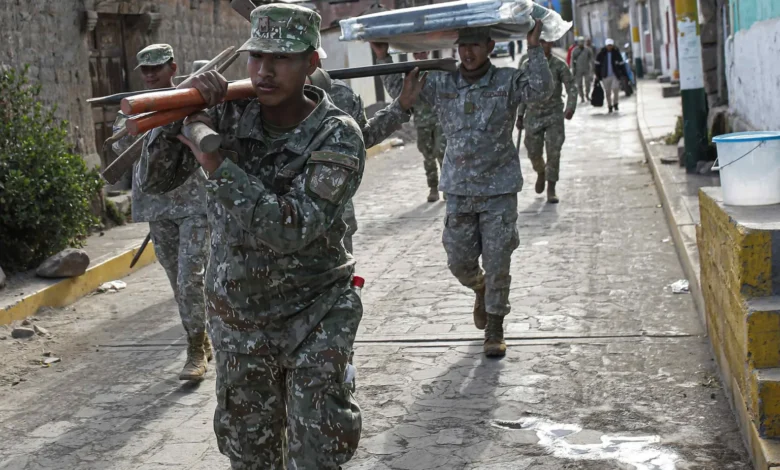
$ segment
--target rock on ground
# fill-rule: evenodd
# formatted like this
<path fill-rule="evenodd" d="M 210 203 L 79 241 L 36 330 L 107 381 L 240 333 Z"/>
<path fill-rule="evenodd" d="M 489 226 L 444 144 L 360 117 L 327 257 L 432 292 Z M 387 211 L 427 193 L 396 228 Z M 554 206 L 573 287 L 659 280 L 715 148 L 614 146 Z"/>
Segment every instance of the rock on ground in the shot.
<path fill-rule="evenodd" d="M 51 278 L 74 277 L 83 274 L 86 270 L 90 261 L 88 255 L 84 250 L 76 249 L 65 249 L 44 261 L 37 270 L 36 273 L 39 277 Z"/>
<path fill-rule="evenodd" d="M 27 338 L 31 337 L 35 335 L 35 330 L 31 328 L 25 327 L 17 327 L 12 330 L 11 337 L 18 339 L 23 338 Z"/>

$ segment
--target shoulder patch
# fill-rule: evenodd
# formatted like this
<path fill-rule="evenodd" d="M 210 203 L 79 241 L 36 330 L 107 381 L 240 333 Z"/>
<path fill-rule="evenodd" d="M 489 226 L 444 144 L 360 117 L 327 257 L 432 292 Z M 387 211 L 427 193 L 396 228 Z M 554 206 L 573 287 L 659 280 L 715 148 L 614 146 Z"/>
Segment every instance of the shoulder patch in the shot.
<path fill-rule="evenodd" d="M 442 92 L 438 94 L 439 97 L 443 99 L 454 99 L 458 98 L 458 93 L 450 93 Z"/>
<path fill-rule="evenodd" d="M 497 90 L 495 91 L 486 91 L 482 93 L 483 98 L 484 97 L 508 97 L 508 91 L 504 90 Z"/>
<path fill-rule="evenodd" d="M 310 163 L 327 163 L 344 167 L 355 171 L 359 171 L 359 161 L 357 157 L 334 152 L 322 151 L 313 151 L 309 160 Z"/>

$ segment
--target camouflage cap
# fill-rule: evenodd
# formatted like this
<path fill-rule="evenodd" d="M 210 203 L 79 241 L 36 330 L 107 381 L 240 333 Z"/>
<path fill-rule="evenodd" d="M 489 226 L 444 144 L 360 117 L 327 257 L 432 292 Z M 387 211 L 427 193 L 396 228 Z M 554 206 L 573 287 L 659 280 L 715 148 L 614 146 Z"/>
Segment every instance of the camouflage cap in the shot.
<path fill-rule="evenodd" d="M 142 66 L 152 66 L 164 64 L 174 58 L 173 48 L 167 44 L 154 44 L 146 47 L 137 53 L 138 64 L 136 69 Z"/>
<path fill-rule="evenodd" d="M 320 47 L 320 30 L 321 16 L 312 10 L 293 4 L 266 4 L 253 10 L 251 14 L 251 38 L 238 51 L 278 53 L 300 53 L 310 49 L 316 49 Z"/>
<path fill-rule="evenodd" d="M 490 27 L 473 27 L 471 28 L 463 28 L 458 31 L 458 37 L 455 44 L 472 44 L 477 43 L 491 39 L 491 32 Z"/>

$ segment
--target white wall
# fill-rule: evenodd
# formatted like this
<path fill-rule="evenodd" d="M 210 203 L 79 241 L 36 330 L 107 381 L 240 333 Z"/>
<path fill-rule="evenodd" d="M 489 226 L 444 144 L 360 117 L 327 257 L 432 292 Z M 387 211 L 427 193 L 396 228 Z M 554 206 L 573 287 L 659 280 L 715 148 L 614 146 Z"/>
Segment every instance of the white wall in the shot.
<path fill-rule="evenodd" d="M 660 28 L 661 38 L 661 71 L 663 75 L 672 77 L 678 69 L 675 41 L 675 30 L 676 20 L 672 6 L 672 0 L 662 0 L 660 6 L 660 14 L 662 19 L 662 23 Z M 667 24 L 667 11 L 669 20 L 670 24 Z"/>
<path fill-rule="evenodd" d="M 726 47 L 726 67 L 730 109 L 758 130 L 780 130 L 780 47 L 780 17 L 770 20 L 756 22 L 750 28 L 741 30 L 729 38 Z"/>
<path fill-rule="evenodd" d="M 358 42 L 343 42 L 338 39 L 341 33 L 340 28 L 333 28 L 322 32 L 321 36 L 322 40 L 322 45 L 329 58 L 323 60 L 323 67 L 326 69 L 334 69 L 355 67 L 373 65 L 370 47 L 368 43 Z M 366 107 L 376 103 L 376 95 L 374 81 L 373 77 L 347 80 L 347 82 L 350 86 L 363 100 Z"/>

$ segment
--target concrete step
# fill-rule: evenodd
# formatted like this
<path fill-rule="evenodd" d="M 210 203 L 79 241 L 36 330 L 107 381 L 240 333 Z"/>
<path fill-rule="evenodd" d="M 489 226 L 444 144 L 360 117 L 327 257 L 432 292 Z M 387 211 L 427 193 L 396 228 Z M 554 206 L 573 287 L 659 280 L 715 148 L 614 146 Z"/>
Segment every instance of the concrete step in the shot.
<path fill-rule="evenodd" d="M 665 98 L 677 97 L 681 96 L 681 92 L 679 84 L 675 85 L 670 85 L 662 87 L 662 96 Z"/>
<path fill-rule="evenodd" d="M 780 368 L 772 368 L 770 369 L 757 369 L 752 372 L 750 391 L 751 406 L 749 411 L 753 422 L 757 429 L 759 436 L 763 438 L 776 438 L 780 437 Z"/>

